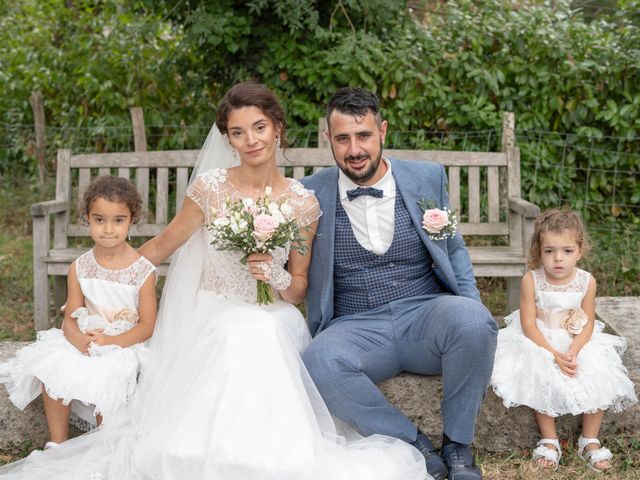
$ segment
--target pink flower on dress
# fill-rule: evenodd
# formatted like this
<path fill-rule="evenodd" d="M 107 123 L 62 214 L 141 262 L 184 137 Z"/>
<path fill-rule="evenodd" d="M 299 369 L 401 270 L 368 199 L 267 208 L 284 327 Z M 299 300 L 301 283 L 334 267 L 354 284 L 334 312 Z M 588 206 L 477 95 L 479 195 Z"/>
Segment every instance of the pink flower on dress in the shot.
<path fill-rule="evenodd" d="M 569 310 L 568 314 L 562 322 L 562 327 L 572 334 L 577 335 L 582 332 L 583 328 L 588 322 L 588 317 L 584 311 L 580 308 Z"/>
<path fill-rule="evenodd" d="M 127 308 L 123 308 L 123 309 L 115 313 L 113 317 L 113 321 L 125 321 L 131 323 L 137 323 L 139 317 L 138 313 Z"/>
<path fill-rule="evenodd" d="M 254 231 L 253 233 L 255 237 L 263 241 L 269 239 L 276 231 L 280 223 L 271 215 L 265 214 L 258 214 L 254 219 Z"/>

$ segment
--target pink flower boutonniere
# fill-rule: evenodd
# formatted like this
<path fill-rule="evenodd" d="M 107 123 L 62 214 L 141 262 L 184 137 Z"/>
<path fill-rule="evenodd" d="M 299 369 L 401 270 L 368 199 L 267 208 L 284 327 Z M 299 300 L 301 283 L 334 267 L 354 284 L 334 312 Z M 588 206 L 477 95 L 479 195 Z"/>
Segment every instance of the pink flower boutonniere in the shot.
<path fill-rule="evenodd" d="M 423 211 L 422 226 L 427 232 L 430 239 L 435 241 L 444 240 L 455 235 L 457 227 L 457 215 L 448 208 L 442 209 L 437 208 L 432 200 L 427 201 L 423 199 L 417 202 Z"/>

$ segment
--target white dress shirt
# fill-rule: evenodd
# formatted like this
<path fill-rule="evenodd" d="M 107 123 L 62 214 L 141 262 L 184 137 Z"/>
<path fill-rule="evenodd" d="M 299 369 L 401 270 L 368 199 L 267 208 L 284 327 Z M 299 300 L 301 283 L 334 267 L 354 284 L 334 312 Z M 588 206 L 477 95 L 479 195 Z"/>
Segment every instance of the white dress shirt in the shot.
<path fill-rule="evenodd" d="M 362 247 L 377 255 L 383 255 L 389 248 L 393 239 L 395 223 L 395 211 L 396 183 L 391 171 L 391 164 L 383 158 L 388 168 L 383 178 L 371 187 L 383 190 L 383 198 L 377 198 L 366 195 L 359 196 L 350 201 L 347 195 L 347 191 L 360 187 L 339 170 L 339 193 L 341 203 L 351 223 L 354 235 Z"/>

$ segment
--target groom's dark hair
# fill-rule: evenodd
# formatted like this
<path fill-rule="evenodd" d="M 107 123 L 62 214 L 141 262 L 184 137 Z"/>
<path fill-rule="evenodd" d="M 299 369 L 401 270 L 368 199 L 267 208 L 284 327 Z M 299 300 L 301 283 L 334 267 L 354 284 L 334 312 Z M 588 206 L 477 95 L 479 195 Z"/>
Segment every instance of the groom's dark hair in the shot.
<path fill-rule="evenodd" d="M 380 107 L 378 99 L 374 94 L 364 88 L 354 87 L 343 87 L 336 91 L 329 101 L 327 107 L 326 117 L 328 123 L 333 111 L 352 116 L 357 119 L 365 116 L 369 111 L 373 114 L 379 127 L 383 121 L 380 112 Z"/>

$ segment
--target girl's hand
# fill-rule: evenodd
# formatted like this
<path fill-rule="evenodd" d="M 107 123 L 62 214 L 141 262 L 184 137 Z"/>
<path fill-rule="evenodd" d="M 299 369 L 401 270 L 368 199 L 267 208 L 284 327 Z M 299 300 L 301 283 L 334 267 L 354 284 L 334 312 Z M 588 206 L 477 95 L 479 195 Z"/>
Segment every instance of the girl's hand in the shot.
<path fill-rule="evenodd" d="M 247 256 L 247 263 L 251 274 L 256 280 L 260 280 L 268 283 L 268 279 L 263 268 L 262 268 L 264 264 L 270 265 L 273 261 L 272 255 L 268 253 L 255 253 Z"/>
<path fill-rule="evenodd" d="M 102 329 L 98 329 L 87 332 L 87 334 L 91 340 L 91 342 L 97 345 L 101 346 L 110 345 L 111 343 L 112 337 L 108 335 L 104 334 Z"/>
<path fill-rule="evenodd" d="M 554 352 L 554 360 L 564 374 L 570 377 L 576 377 L 577 364 L 575 356 L 568 353 Z"/>
<path fill-rule="evenodd" d="M 67 338 L 70 343 L 80 351 L 83 355 L 88 355 L 88 348 L 91 342 L 91 339 L 89 335 L 84 333 L 78 332 L 78 333 Z"/>

